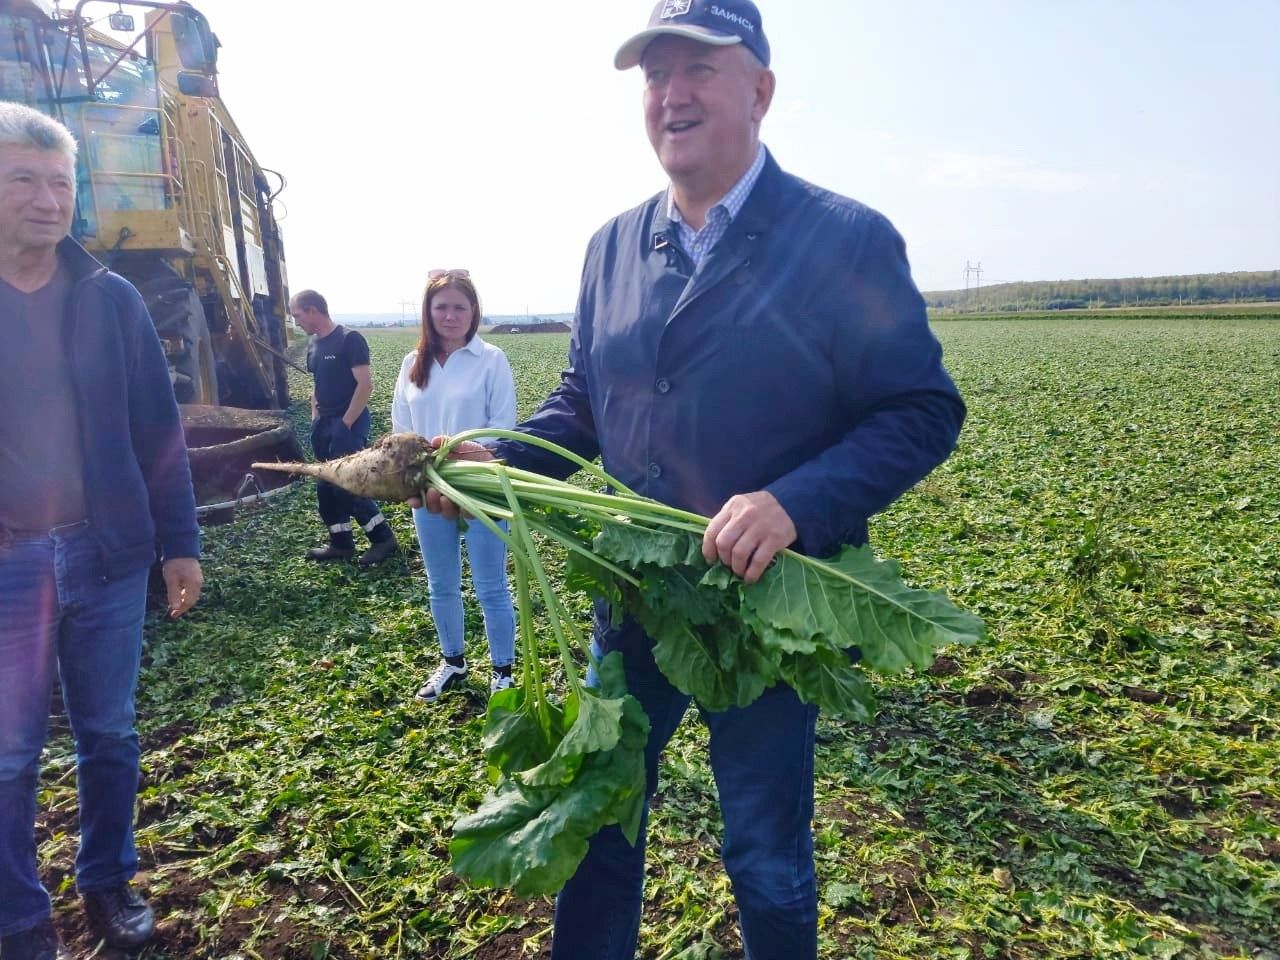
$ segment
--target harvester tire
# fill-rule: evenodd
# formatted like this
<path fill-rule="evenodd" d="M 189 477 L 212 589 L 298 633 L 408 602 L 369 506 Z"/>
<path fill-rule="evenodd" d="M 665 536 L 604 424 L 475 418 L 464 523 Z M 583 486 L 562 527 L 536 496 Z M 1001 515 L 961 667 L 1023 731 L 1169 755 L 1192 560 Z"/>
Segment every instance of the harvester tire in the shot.
<path fill-rule="evenodd" d="M 212 341 L 202 309 L 198 314 L 190 314 L 185 339 L 188 346 L 185 354 L 176 361 L 175 370 L 190 379 L 191 385 L 191 399 L 182 402 L 216 405 L 220 403 L 217 363 Z M 201 307 L 193 292 L 192 298 L 196 308 Z"/>
<path fill-rule="evenodd" d="M 192 285 L 175 276 L 158 278 L 139 287 L 155 326 L 162 337 L 181 338 L 183 349 L 171 362 L 175 374 L 175 396 L 180 403 L 219 404 L 220 396 L 216 357 L 203 306 Z"/>

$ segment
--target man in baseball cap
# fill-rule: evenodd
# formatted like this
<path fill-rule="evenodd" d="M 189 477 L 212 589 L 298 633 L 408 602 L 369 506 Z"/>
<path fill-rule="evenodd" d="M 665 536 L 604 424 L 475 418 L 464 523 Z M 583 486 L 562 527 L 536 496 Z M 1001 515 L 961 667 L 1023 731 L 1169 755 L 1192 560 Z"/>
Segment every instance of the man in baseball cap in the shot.
<path fill-rule="evenodd" d="M 748 0 L 660 0 L 645 27 L 618 50 L 616 67 L 642 67 L 645 129 L 668 183 L 662 191 L 603 225 L 587 247 L 568 366 L 558 388 L 519 430 L 572 449 L 644 496 L 712 518 L 701 543 L 702 560 L 751 584 L 766 578 L 773 559 L 784 547 L 822 558 L 868 542 L 868 518 L 889 506 L 950 454 L 965 416 L 965 407 L 945 370 L 898 234 L 883 215 L 784 172 L 759 139 L 776 85 L 759 10 Z M 645 750 L 648 793 L 657 790 L 660 756 L 696 698 L 706 727 L 724 830 L 719 852 L 732 883 L 745 955 L 750 960 L 816 960 L 818 909 L 813 844 L 816 687 L 845 656 L 841 650 L 787 658 L 777 670 L 754 652 L 769 642 L 746 631 L 729 637 L 681 618 L 636 620 L 600 600 L 593 637 L 598 656 L 621 651 L 628 690 L 642 705 L 651 726 Z M 634 960 L 644 903 L 645 819 L 633 844 L 617 823 L 594 834 L 585 858 L 557 897 L 552 960 Z M 513 466 L 563 478 L 574 466 L 532 444 L 507 441 L 493 451 Z M 445 510 L 437 491 L 428 492 L 428 509 Z"/>
<path fill-rule="evenodd" d="M 713 3 L 702 0 L 659 0 L 650 17 L 648 26 L 625 43 L 616 54 L 614 63 L 617 69 L 625 70 L 639 65 L 645 49 L 654 38 L 663 35 L 682 36 L 711 46 L 725 46 L 741 44 L 753 54 L 763 67 L 770 65 L 770 47 L 764 33 L 759 9 L 749 0 L 723 0 Z"/>

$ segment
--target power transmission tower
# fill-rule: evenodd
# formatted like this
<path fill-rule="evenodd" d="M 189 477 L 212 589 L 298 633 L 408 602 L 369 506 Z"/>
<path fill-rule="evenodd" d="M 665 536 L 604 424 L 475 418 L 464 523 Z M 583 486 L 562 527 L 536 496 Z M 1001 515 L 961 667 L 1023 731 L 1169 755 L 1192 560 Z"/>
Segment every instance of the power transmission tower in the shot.
<path fill-rule="evenodd" d="M 411 308 L 416 306 L 415 302 L 411 301 L 403 300 L 399 302 L 402 309 L 401 322 L 401 326 L 408 326 L 407 319 L 407 308 Z"/>
<path fill-rule="evenodd" d="M 970 288 L 970 279 L 972 275 L 976 282 L 975 290 L 980 290 L 981 282 L 981 278 L 983 271 L 982 266 L 980 262 L 975 266 L 966 261 L 966 265 L 964 271 L 966 298 L 967 299 Z"/>

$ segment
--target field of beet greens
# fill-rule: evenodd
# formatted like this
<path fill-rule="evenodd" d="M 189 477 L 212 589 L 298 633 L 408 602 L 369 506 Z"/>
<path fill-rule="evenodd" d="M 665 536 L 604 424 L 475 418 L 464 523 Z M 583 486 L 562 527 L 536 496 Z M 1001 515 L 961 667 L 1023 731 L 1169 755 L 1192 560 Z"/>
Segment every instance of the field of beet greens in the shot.
<path fill-rule="evenodd" d="M 877 549 L 902 561 L 909 582 L 942 588 L 988 621 L 986 646 L 950 652 L 928 672 L 881 684 L 882 708 L 873 727 L 820 720 L 816 824 L 823 958 L 1280 957 L 1280 315 L 1215 313 L 948 320 L 935 325 L 971 413 L 955 457 L 872 526 Z M 387 507 L 406 552 L 375 572 L 307 563 L 302 553 L 322 538 L 310 482 L 278 502 L 207 533 L 206 594 L 196 612 L 179 624 L 150 621 L 139 708 L 144 755 L 140 813 L 141 885 L 158 907 L 160 934 L 149 958 L 510 958 L 546 955 L 551 903 L 469 888 L 450 874 L 446 849 L 453 819 L 476 806 L 485 789 L 479 738 L 489 675 L 478 607 L 468 601 L 470 688 L 428 708 L 411 698 L 439 655 L 407 509 Z M 719 826 L 702 725 L 692 710 L 667 755 L 653 818 L 641 955 L 647 958 L 741 957 L 730 888 L 718 862 Z M 41 792 L 40 858 L 64 935 L 90 953 L 69 879 L 75 850 L 75 778 L 65 718 L 56 717 Z M 568 341 L 565 335 L 494 336 L 515 367 L 523 413 L 556 382 Z M 412 332 L 371 333 L 376 366 L 375 433 L 386 429 L 391 384 Z M 300 430 L 307 405 L 293 405 Z"/>

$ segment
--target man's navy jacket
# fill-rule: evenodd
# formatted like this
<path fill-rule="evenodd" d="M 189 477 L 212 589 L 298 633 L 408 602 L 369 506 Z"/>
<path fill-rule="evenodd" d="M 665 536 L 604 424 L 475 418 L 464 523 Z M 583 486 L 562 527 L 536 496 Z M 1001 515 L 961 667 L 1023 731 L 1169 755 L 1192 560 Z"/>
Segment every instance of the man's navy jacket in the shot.
<path fill-rule="evenodd" d="M 83 455 L 84 487 L 92 535 L 98 544 L 101 577 L 113 579 L 146 567 L 156 560 L 158 544 L 162 558 L 195 557 L 199 554 L 199 533 L 187 451 L 163 349 L 140 294 L 130 283 L 105 268 L 69 238 L 57 250 L 74 278 L 63 324 L 72 381 L 75 386 Z"/>
<path fill-rule="evenodd" d="M 821 557 L 866 541 L 868 518 L 910 489 L 952 452 L 966 407 L 942 365 L 941 348 L 927 325 L 925 306 L 910 276 L 903 241 L 888 221 L 874 210 L 785 174 L 770 156 L 742 211 L 697 270 L 675 244 L 676 230 L 667 216 L 665 192 L 612 220 L 592 238 L 586 257 L 568 364 L 560 385 L 520 429 L 554 441 L 590 460 L 599 453 L 605 470 L 642 495 L 711 517 L 732 495 L 765 489 L 774 494 L 799 531 L 795 549 Z M 573 465 L 526 444 L 500 444 L 500 454 L 514 464 L 558 477 L 572 473 Z"/>

